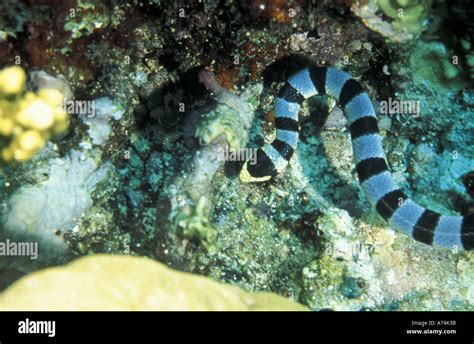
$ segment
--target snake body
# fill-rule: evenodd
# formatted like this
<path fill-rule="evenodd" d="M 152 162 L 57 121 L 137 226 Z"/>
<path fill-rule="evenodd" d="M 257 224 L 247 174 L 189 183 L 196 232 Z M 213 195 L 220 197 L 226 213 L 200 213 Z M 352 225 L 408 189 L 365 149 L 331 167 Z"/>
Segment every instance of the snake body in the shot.
<path fill-rule="evenodd" d="M 369 201 L 379 214 L 394 228 L 425 244 L 469 250 L 474 249 L 474 214 L 463 216 L 445 216 L 421 206 L 407 197 L 394 180 L 389 170 L 378 128 L 376 113 L 369 97 L 359 82 L 353 79 L 350 74 L 335 68 L 318 66 L 301 70 L 289 78 L 278 94 L 275 105 L 275 117 L 276 137 L 274 141 L 258 149 L 255 164 L 245 163 L 240 174 L 240 179 L 244 182 L 259 182 L 268 180 L 284 170 L 296 149 L 298 141 L 298 115 L 301 105 L 304 100 L 317 95 L 327 95 L 338 102 L 349 122 L 356 170 L 361 186 Z"/>

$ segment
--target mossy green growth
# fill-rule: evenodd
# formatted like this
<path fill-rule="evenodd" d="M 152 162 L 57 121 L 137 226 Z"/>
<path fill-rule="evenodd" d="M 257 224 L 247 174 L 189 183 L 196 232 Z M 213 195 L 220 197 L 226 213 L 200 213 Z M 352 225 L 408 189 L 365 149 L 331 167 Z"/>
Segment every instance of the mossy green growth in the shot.
<path fill-rule="evenodd" d="M 74 40 L 82 36 L 88 36 L 94 32 L 94 30 L 102 29 L 109 25 L 110 19 L 110 14 L 108 9 L 103 5 L 97 2 L 93 1 L 78 0 L 75 8 L 71 9 L 67 20 L 64 26 L 64 30 L 71 32 L 70 43 Z"/>
<path fill-rule="evenodd" d="M 247 140 L 247 132 L 245 129 L 244 123 L 239 113 L 235 110 L 228 106 L 220 103 L 214 110 L 206 114 L 206 116 L 196 130 L 196 137 L 198 138 L 201 145 L 206 145 L 210 143 L 223 133 L 231 148 L 236 148 L 243 147 Z"/>
<path fill-rule="evenodd" d="M 343 278 L 345 275 L 345 269 L 342 263 L 334 259 L 330 255 L 324 254 L 302 270 L 302 278 L 304 289 L 304 291 L 301 296 L 301 301 L 312 309 L 323 309 L 328 307 L 328 300 L 332 299 L 341 300 L 343 297 L 338 287 L 343 283 Z"/>
<path fill-rule="evenodd" d="M 425 83 L 427 82 L 438 89 L 442 92 L 459 90 L 466 86 L 461 77 L 461 67 L 453 63 L 452 57 L 449 53 L 445 45 L 440 42 L 420 42 L 413 51 L 409 58 L 411 71 L 415 79 L 417 79 Z"/>
<path fill-rule="evenodd" d="M 23 31 L 26 22 L 35 21 L 41 18 L 45 14 L 41 7 L 37 7 L 33 4 L 28 4 L 24 2 L 20 1 L 4 0 L 6 1 L 2 1 L 2 5 L 0 13 L 0 42 L 7 40 L 9 38 L 16 38 L 18 34 Z M 27 10 L 30 6 L 31 10 Z"/>
<path fill-rule="evenodd" d="M 432 0 L 378 0 L 377 3 L 383 13 L 394 20 L 393 25 L 398 29 L 405 29 L 414 32 L 421 30 L 423 20 L 426 16 L 432 4 Z"/>
<path fill-rule="evenodd" d="M 208 251 L 210 253 L 215 252 L 215 248 L 214 243 L 216 239 L 216 231 L 214 227 L 210 222 L 207 214 L 206 213 L 206 204 L 207 200 L 205 197 L 201 197 L 198 201 L 195 207 L 189 207 L 182 211 L 177 217 L 177 227 L 182 230 L 182 233 L 185 238 L 199 240 Z"/>
<path fill-rule="evenodd" d="M 466 38 L 461 39 L 461 45 L 464 51 L 464 53 L 465 63 L 469 73 L 469 77 L 474 80 L 474 51 L 472 42 L 468 37 L 464 37 Z"/>

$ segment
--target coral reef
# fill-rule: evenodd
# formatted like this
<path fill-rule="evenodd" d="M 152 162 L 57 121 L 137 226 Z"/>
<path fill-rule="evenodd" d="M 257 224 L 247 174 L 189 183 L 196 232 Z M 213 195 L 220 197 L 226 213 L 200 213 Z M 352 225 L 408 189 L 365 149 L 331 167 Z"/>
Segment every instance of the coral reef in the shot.
<path fill-rule="evenodd" d="M 64 26 L 64 30 L 71 32 L 70 40 L 71 41 L 80 37 L 90 35 L 97 30 L 105 27 L 109 24 L 110 16 L 107 8 L 98 1 L 88 1 L 78 0 L 76 5 L 73 9 L 74 11 L 72 16 L 70 13 L 69 17 Z"/>
<path fill-rule="evenodd" d="M 432 3 L 432 0 L 372 0 L 364 1 L 358 0 L 353 2 L 351 9 L 354 13 L 362 19 L 365 25 L 393 42 L 400 43 L 409 41 L 420 35 L 423 30 L 427 28 L 427 23 L 426 19 Z M 386 16 L 392 20 L 389 22 L 384 19 L 381 14 Z"/>
<path fill-rule="evenodd" d="M 418 31 L 422 25 L 422 20 L 425 19 L 433 0 L 380 0 L 376 2 L 385 15 L 395 20 L 392 25 L 396 28 L 405 28 L 411 31 Z"/>
<path fill-rule="evenodd" d="M 100 146 L 106 142 L 112 131 L 110 120 L 113 119 L 116 121 L 120 120 L 125 110 L 123 108 L 120 103 L 109 98 L 103 97 L 92 101 L 91 111 L 87 111 L 78 114 L 84 123 L 89 126 L 88 134 L 93 144 Z"/>
<path fill-rule="evenodd" d="M 300 109 L 300 142 L 287 170 L 275 180 L 257 186 L 240 183 L 237 176 L 242 163 L 220 159 L 225 148 L 258 147 L 273 140 L 275 124 L 274 98 L 290 75 L 303 67 L 326 63 L 350 72 L 366 89 L 376 109 L 382 100 L 419 102 L 419 115 L 380 111 L 378 118 L 384 149 L 395 178 L 416 202 L 440 212 L 465 215 L 473 212 L 473 161 L 472 22 L 467 11 L 469 0 L 455 0 L 445 3 L 418 0 L 356 1 L 245 1 L 166 2 L 162 1 L 108 2 L 89 0 L 56 2 L 4 0 L 0 5 L 0 67 L 20 64 L 30 78 L 7 78 L 16 82 L 14 96 L 7 96 L 9 84 L 0 82 L 0 149 L 9 148 L 15 140 L 3 132 L 4 121 L 18 111 L 3 111 L 3 105 L 16 106 L 29 94 L 42 102 L 41 90 L 53 88 L 74 104 L 91 104 L 95 111 L 69 111 L 70 129 L 51 141 L 54 125 L 40 131 L 42 144 L 23 156 L 32 158 L 21 164 L 5 163 L 0 170 L 1 240 L 39 240 L 39 260 L 1 257 L 0 290 L 22 275 L 46 265 L 66 263 L 79 256 L 104 253 L 146 256 L 150 258 L 94 257 L 20 281 L 0 297 L 1 308 L 86 309 L 142 309 L 151 285 L 162 286 L 171 281 L 169 293 L 157 287 L 158 293 L 176 299 L 175 291 L 196 277 L 168 271 L 153 260 L 252 292 L 273 292 L 284 297 L 266 299 L 278 309 L 292 307 L 287 298 L 298 301 L 313 310 L 473 310 L 473 252 L 458 252 L 426 247 L 390 229 L 371 208 L 356 179 L 349 130 L 340 109 L 322 99 L 307 101 Z M 193 304 L 175 304 L 156 296 L 146 309 L 248 309 L 249 294 L 228 292 L 207 279 L 198 279 L 214 293 L 212 298 L 190 282 Z M 130 273 L 130 289 L 144 292 L 121 304 L 91 289 L 91 280 L 120 287 L 123 275 Z M 103 275 L 93 277 L 87 271 L 101 265 Z M 269 309 L 271 304 L 255 302 L 255 307 Z M 455 28 L 461 22 L 465 30 Z"/>
<path fill-rule="evenodd" d="M 218 84 L 213 74 L 202 70 L 199 77 L 208 90 L 212 92 L 218 104 L 216 108 L 201 114 L 197 112 L 191 115 L 191 120 L 186 124 L 192 128 L 195 127 L 195 135 L 202 146 L 195 153 L 192 163 L 186 169 L 185 174 L 178 177 L 169 188 L 171 204 L 170 217 L 175 217 L 177 226 L 185 237 L 191 239 L 199 239 L 210 253 L 214 252 L 214 243 L 216 235 L 216 231 L 209 219 L 209 215 L 212 208 L 213 201 L 211 184 L 217 171 L 225 164 L 225 149 L 237 149 L 245 146 L 248 136 L 247 132 L 253 117 L 253 110 L 247 99 L 248 95 L 237 96 Z"/>
<path fill-rule="evenodd" d="M 473 48 L 472 50 L 473 45 L 472 41 L 471 41 L 467 39 L 462 39 L 461 41 L 462 47 L 465 52 L 466 59 L 466 63 L 468 67 L 470 70 L 470 78 L 474 80 L 474 57 Z"/>
<path fill-rule="evenodd" d="M 54 260 L 55 253 L 59 258 L 64 253 L 66 246 L 61 236 L 61 232 L 74 230 L 81 216 L 92 204 L 91 193 L 99 182 L 104 179 L 110 166 L 104 165 L 99 168 L 93 154 L 79 151 L 72 150 L 68 156 L 63 158 L 53 158 L 45 162 L 41 172 L 48 178 L 36 184 L 24 185 L 11 196 L 2 216 L 2 238 L 8 237 L 26 241 L 38 241 L 41 253 L 40 257 L 43 261 Z"/>
<path fill-rule="evenodd" d="M 445 45 L 440 42 L 432 41 L 434 42 L 421 42 L 413 51 L 409 58 L 410 68 L 413 74 L 413 82 L 428 84 L 437 92 L 442 93 L 452 93 L 467 87 L 467 83 L 463 79 L 461 75 L 461 70 L 459 66 L 453 64 L 452 53 L 450 55 Z"/>
<path fill-rule="evenodd" d="M 200 144 L 204 146 L 209 144 L 221 135 L 224 135 L 229 147 L 235 149 L 244 147 L 247 140 L 247 134 L 243 120 L 235 110 L 225 105 L 219 105 L 216 109 L 206 114 L 201 125 L 196 130 L 196 136 L 199 140 Z M 222 116 L 222 114 L 227 114 L 227 116 Z"/>
<path fill-rule="evenodd" d="M 26 81 L 26 75 L 21 67 L 14 66 L 0 70 L 0 147 L 1 151 L 0 162 L 6 163 L 17 162 L 23 162 L 29 159 L 42 148 L 52 135 L 61 133 L 68 127 L 68 116 L 63 107 L 63 96 L 58 90 L 51 88 L 40 88 L 37 93 L 29 91 L 25 93 Z"/>
<path fill-rule="evenodd" d="M 216 231 L 214 227 L 211 223 L 206 213 L 205 208 L 207 201 L 204 196 L 198 199 L 195 209 L 190 209 L 187 207 L 181 210 L 176 219 L 178 227 L 182 230 L 182 234 L 185 238 L 194 239 L 198 239 L 211 254 L 215 251 L 214 243 L 216 239 Z"/>
<path fill-rule="evenodd" d="M 83 216 L 93 204 L 92 195 L 98 185 L 114 172 L 114 167 L 109 163 L 101 161 L 102 152 L 100 148 L 107 140 L 112 132 L 109 122 L 112 118 L 117 120 L 121 118 L 124 110 L 116 101 L 104 97 L 91 101 L 94 111 L 90 113 L 77 114 L 89 125 L 88 136 L 84 137 L 77 147 L 70 150 L 64 156 L 60 156 L 54 146 L 48 146 L 30 163 L 36 165 L 35 169 L 17 182 L 18 184 L 7 200 L 2 200 L 3 204 L 0 220 L 2 225 L 1 238 L 13 239 L 19 241 L 38 242 L 40 254 L 37 261 L 33 264 L 27 260 L 19 259 L 5 259 L 1 265 L 21 271 L 30 271 L 38 266 L 43 266 L 63 260 L 68 254 L 68 236 L 79 230 L 80 221 Z M 37 75 L 37 81 L 57 83 L 47 77 Z M 60 83 L 56 85 L 68 89 L 68 84 Z M 40 95 L 45 90 L 39 90 Z M 68 95 L 73 98 L 72 94 Z"/>

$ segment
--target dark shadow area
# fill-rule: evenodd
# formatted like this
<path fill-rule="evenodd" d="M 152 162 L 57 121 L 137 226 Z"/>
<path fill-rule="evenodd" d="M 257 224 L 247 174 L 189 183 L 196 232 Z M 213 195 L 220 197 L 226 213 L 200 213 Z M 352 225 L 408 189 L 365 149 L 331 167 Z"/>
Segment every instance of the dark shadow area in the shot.
<path fill-rule="evenodd" d="M 200 66 L 192 68 L 179 76 L 175 82 L 170 81 L 155 89 L 147 99 L 141 98 L 141 105 L 135 111 L 135 121 L 139 128 L 143 128 L 147 126 L 151 123 L 161 125 L 164 129 L 175 131 L 177 127 L 182 125 L 190 111 L 195 108 L 197 104 L 202 104 L 204 100 L 211 101 L 209 93 L 204 86 L 198 79 L 199 72 L 204 68 Z"/>

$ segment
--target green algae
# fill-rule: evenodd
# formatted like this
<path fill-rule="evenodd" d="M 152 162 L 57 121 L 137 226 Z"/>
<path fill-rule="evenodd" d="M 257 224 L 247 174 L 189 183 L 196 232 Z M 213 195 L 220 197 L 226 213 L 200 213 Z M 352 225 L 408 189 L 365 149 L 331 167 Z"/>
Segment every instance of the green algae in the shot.
<path fill-rule="evenodd" d="M 89 1 L 79 0 L 75 7 L 71 8 L 68 19 L 64 26 L 64 30 L 71 32 L 70 41 L 71 42 L 75 39 L 85 36 L 91 35 L 96 30 L 105 28 L 110 23 L 110 13 L 106 7 L 98 1 Z"/>
<path fill-rule="evenodd" d="M 203 244 L 210 254 L 214 253 L 216 249 L 214 245 L 216 238 L 216 231 L 214 227 L 211 223 L 205 209 L 206 199 L 202 196 L 198 201 L 195 207 L 191 209 L 183 210 L 177 217 L 177 226 L 182 231 L 182 235 L 186 238 L 193 239 L 198 239 Z"/>
<path fill-rule="evenodd" d="M 445 45 L 440 42 L 424 42 L 417 45 L 409 57 L 410 67 L 413 73 L 414 82 L 425 83 L 429 83 L 432 88 L 438 92 L 443 93 L 455 92 L 467 86 L 461 75 L 461 65 L 453 63 L 453 54 L 449 54 Z"/>
<path fill-rule="evenodd" d="M 377 3 L 385 15 L 395 20 L 393 26 L 405 28 L 411 31 L 419 31 L 423 24 L 422 22 L 426 17 L 433 1 L 430 0 L 378 0 Z"/>
<path fill-rule="evenodd" d="M 198 138 L 201 145 L 205 145 L 209 144 L 222 134 L 225 135 L 227 141 L 230 147 L 234 149 L 243 147 L 247 141 L 247 132 L 244 128 L 245 126 L 243 120 L 236 110 L 224 104 L 219 104 L 216 109 L 206 114 L 203 120 L 196 130 L 196 137 Z"/>

